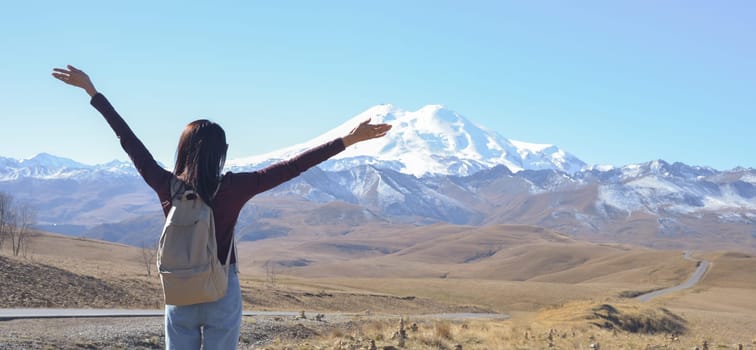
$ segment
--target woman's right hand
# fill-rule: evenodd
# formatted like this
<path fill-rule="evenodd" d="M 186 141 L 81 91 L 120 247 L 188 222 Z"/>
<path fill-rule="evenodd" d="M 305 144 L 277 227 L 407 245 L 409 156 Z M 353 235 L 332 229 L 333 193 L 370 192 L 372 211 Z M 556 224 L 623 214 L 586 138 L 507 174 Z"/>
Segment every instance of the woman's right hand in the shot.
<path fill-rule="evenodd" d="M 371 119 L 367 119 L 356 127 L 346 136 L 342 137 L 345 147 L 348 147 L 356 143 L 385 136 L 388 131 L 393 127 L 388 124 L 370 124 Z"/>
<path fill-rule="evenodd" d="M 59 68 L 54 68 L 53 71 L 52 76 L 65 83 L 74 86 L 79 87 L 85 90 L 91 97 L 98 93 L 93 84 L 87 74 L 80 70 L 70 65 L 67 65 L 67 69 Z"/>

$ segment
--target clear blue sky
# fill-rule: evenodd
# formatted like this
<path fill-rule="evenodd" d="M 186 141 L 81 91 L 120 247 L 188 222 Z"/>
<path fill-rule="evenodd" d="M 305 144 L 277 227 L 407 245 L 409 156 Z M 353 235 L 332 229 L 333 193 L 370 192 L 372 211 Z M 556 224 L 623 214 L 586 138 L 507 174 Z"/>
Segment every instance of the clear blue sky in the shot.
<path fill-rule="evenodd" d="M 99 90 L 106 94 L 160 161 L 171 164 L 179 132 L 186 123 L 201 116 L 218 121 L 228 131 L 231 158 L 259 154 L 311 139 L 375 104 L 390 103 L 412 111 L 427 104 L 442 104 L 510 139 L 557 145 L 591 164 L 625 164 L 660 159 L 727 169 L 737 166 L 756 167 L 756 1 L 636 1 L 249 1 L 227 2 L 150 1 L 94 2 L 20 1 L 5 3 L 0 14 L 0 156 L 26 158 L 43 151 L 91 164 L 126 158 L 108 127 L 90 105 L 84 92 L 64 85 L 49 76 L 50 68 L 71 63 L 88 72 Z"/>

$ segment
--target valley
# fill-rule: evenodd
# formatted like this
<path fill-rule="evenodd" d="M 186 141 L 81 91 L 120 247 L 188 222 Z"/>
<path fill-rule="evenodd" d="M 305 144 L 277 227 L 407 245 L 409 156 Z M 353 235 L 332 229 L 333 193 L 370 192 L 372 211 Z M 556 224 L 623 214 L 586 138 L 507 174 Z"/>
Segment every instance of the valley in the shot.
<path fill-rule="evenodd" d="M 554 328 L 565 335 L 557 343 L 568 346 L 598 339 L 604 344 L 651 344 L 667 344 L 676 332 L 679 345 L 700 344 L 702 338 L 713 344 L 749 344 L 756 321 L 756 307 L 754 303 L 756 258 L 750 254 L 719 251 L 692 253 L 693 262 L 684 258 L 682 251 L 656 250 L 634 245 L 597 243 L 578 240 L 547 229 L 523 225 L 502 225 L 476 227 L 441 224 L 407 229 L 364 230 L 344 235 L 314 237 L 302 241 L 283 237 L 240 243 L 240 267 L 245 310 L 305 311 L 311 316 L 317 313 L 340 313 L 353 316 L 335 317 L 328 325 L 311 320 L 265 317 L 248 319 L 250 335 L 265 329 L 279 329 L 267 340 L 249 348 L 283 349 L 288 345 L 281 336 L 294 329 L 313 329 L 313 334 L 296 341 L 309 343 L 342 341 L 351 342 L 342 336 L 360 333 L 391 344 L 386 334 L 401 316 L 420 324 L 416 340 L 423 331 L 434 337 L 436 327 L 450 327 L 454 336 L 441 342 L 461 342 L 474 349 L 469 337 L 473 337 L 465 327 L 486 328 L 525 348 L 537 347 Z M 3 280 L 13 282 L 4 284 L 2 307 L 162 308 L 158 277 L 147 275 L 139 247 L 40 232 L 33 236 L 27 258 L 1 256 Z M 606 329 L 594 325 L 596 317 L 639 318 L 645 322 L 669 322 L 679 316 L 681 329 L 674 331 L 659 329 L 653 333 Z M 697 258 L 711 261 L 712 266 L 696 286 L 643 303 L 624 296 L 683 283 L 695 269 Z M 505 313 L 512 317 L 503 321 L 481 321 L 427 320 L 417 315 L 446 313 Z M 18 320 L 0 322 L 0 330 L 19 333 L 16 327 L 30 322 Z M 160 328 L 148 332 L 153 339 L 159 349 Z M 111 321 L 128 328 L 126 321 Z M 535 338 L 522 338 L 526 331 Z M 141 347 L 152 348 L 147 342 Z"/>

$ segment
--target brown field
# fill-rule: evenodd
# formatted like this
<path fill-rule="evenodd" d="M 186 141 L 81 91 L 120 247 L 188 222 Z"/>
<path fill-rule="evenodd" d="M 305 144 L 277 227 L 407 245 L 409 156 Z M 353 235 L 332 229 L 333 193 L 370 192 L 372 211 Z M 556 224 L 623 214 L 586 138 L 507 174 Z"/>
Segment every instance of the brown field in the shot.
<path fill-rule="evenodd" d="M 377 238 L 368 228 L 342 236 L 322 236 L 297 240 L 282 238 L 240 243 L 240 266 L 245 309 L 358 313 L 348 327 L 335 322 L 332 329 L 293 343 L 280 338 L 264 346 L 271 349 L 345 348 L 368 345 L 371 339 L 379 346 L 397 345 L 398 318 L 405 317 L 407 328 L 416 323 L 416 330 L 408 329 L 407 348 L 453 349 L 459 344 L 465 349 L 588 349 L 591 343 L 598 343 L 604 349 L 690 348 L 707 341 L 711 348 L 756 347 L 756 256 L 730 252 L 695 252 L 693 256 L 713 264 L 697 286 L 644 303 L 620 297 L 621 293 L 643 291 L 672 286 L 684 282 L 696 267 L 696 262 L 683 259 L 681 251 L 663 251 L 621 244 L 598 244 L 576 240 L 553 231 L 527 226 L 466 227 L 438 225 L 408 230 L 386 227 Z M 2 307 L 97 307 L 162 308 L 159 281 L 154 275 L 147 277 L 139 248 L 60 235 L 40 234 L 33 236 L 26 258 L 11 257 L 3 250 L 0 261 L 8 265 L 2 276 L 6 282 L 0 301 Z M 490 312 L 510 314 L 509 320 L 428 320 L 418 315 L 460 312 Z M 13 274 L 34 273 L 38 279 L 13 278 Z M 41 287 L 48 288 L 41 293 L 24 293 Z"/>

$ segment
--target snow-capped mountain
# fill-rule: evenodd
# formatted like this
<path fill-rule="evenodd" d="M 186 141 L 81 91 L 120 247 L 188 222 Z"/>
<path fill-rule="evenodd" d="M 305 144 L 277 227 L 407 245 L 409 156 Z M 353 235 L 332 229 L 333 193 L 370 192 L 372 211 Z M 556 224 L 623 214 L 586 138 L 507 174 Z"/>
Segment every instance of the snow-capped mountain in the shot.
<path fill-rule="evenodd" d="M 239 171 L 257 169 L 278 160 L 287 159 L 305 150 L 346 134 L 359 123 L 369 119 L 374 123 L 387 123 L 395 126 L 386 137 L 355 145 L 321 165 L 322 169 L 330 171 L 348 170 L 359 165 L 370 165 L 420 177 L 431 174 L 464 176 L 502 164 L 513 171 L 551 169 L 573 174 L 587 165 L 576 157 L 553 145 L 531 143 L 506 139 L 499 134 L 479 126 L 459 114 L 440 105 L 429 105 L 413 112 L 400 109 L 391 105 L 379 105 L 368 109 L 328 132 L 307 142 L 262 155 L 228 160 L 225 167 L 230 171 Z M 93 176 L 104 173 L 115 173 L 121 175 L 136 174 L 130 163 L 115 161 L 106 164 L 88 165 L 43 153 L 30 159 L 20 160 L 0 157 L 0 181 L 29 177 L 47 179 Z"/>
<path fill-rule="evenodd" d="M 104 164 L 90 165 L 83 164 L 67 158 L 59 157 L 46 153 L 41 153 L 32 158 L 19 160 L 11 158 L 0 157 L 0 181 L 9 181 L 26 178 L 45 179 L 68 179 L 75 178 L 80 179 L 107 176 L 132 176 L 137 175 L 136 170 L 131 163 L 119 161 L 115 160 Z"/>
<path fill-rule="evenodd" d="M 428 105 L 416 111 L 407 111 L 391 105 L 379 105 L 369 109 L 330 131 L 308 142 L 259 156 L 230 160 L 226 164 L 232 170 L 244 170 L 268 164 L 273 160 L 287 159 L 307 149 L 346 134 L 359 123 L 368 119 L 375 123 L 387 123 L 393 125 L 393 129 L 383 138 L 355 145 L 321 165 L 323 169 L 332 171 L 347 170 L 359 165 L 370 165 L 420 177 L 430 174 L 464 176 L 499 165 L 503 165 L 515 172 L 525 170 L 555 169 L 572 174 L 583 168 L 586 163 L 553 145 L 508 140 L 497 133 L 478 126 L 461 115 L 440 105 Z"/>
<path fill-rule="evenodd" d="M 709 212 L 726 210 L 735 211 L 756 211 L 756 182 L 752 171 L 736 169 L 728 172 L 719 172 L 711 168 L 690 166 L 680 163 L 669 164 L 661 159 L 646 163 L 629 165 L 604 172 L 604 178 L 599 189 L 597 203 L 609 205 L 614 208 L 628 212 L 643 211 L 657 214 L 668 213 L 688 214 L 707 211 Z"/>

